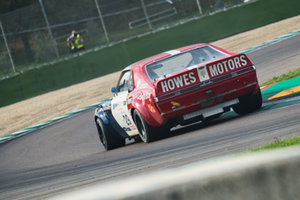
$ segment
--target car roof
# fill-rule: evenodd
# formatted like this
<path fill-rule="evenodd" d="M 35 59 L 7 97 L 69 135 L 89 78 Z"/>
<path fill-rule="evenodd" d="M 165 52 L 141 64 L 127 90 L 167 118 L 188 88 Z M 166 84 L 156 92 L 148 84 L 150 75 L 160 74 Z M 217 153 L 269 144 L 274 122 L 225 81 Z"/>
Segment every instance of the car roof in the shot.
<path fill-rule="evenodd" d="M 168 57 L 173 56 L 180 53 L 190 50 L 205 46 L 212 46 L 212 45 L 204 43 L 200 43 L 202 44 L 195 44 L 182 47 L 164 52 L 150 57 L 144 59 L 136 62 L 136 63 L 130 65 L 123 69 L 122 71 L 126 71 L 130 69 L 134 70 L 134 68 L 138 68 L 142 67 L 151 63 Z"/>

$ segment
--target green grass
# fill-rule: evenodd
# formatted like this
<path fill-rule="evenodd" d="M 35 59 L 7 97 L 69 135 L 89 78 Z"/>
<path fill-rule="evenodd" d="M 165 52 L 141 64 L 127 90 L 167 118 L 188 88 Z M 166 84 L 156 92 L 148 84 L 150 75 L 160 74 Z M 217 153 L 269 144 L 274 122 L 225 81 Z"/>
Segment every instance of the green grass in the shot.
<path fill-rule="evenodd" d="M 296 137 L 290 138 L 282 140 L 278 138 L 275 138 L 275 142 L 271 143 L 267 145 L 256 148 L 250 151 L 254 152 L 258 151 L 274 149 L 279 148 L 288 147 L 293 146 L 300 145 L 300 136 L 298 136 Z"/>
<path fill-rule="evenodd" d="M 194 43 L 211 42 L 236 34 L 259 27 L 287 18 L 295 16 L 300 14 L 300 0 L 289 0 L 285 1 L 279 0 L 260 0 L 253 3 L 209 16 L 206 16 L 194 21 L 172 28 L 142 37 L 131 40 L 114 46 L 73 58 L 69 60 L 49 65 L 41 68 L 28 71 L 7 79 L 0 81 L 0 107 L 55 90 L 111 73 L 122 69 L 128 65 L 142 59 L 161 52 Z"/>
<path fill-rule="evenodd" d="M 299 68 L 295 70 L 294 70 L 282 75 L 273 77 L 273 78 L 267 81 L 262 84 L 261 85 L 261 86 L 265 86 L 270 84 L 279 82 L 293 78 L 300 76 L 300 68 Z"/>

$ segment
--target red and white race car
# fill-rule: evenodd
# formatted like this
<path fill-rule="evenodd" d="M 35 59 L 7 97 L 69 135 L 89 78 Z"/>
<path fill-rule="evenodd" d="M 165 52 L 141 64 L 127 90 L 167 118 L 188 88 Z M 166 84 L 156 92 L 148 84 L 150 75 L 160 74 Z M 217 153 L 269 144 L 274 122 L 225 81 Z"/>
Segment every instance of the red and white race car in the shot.
<path fill-rule="evenodd" d="M 223 113 L 233 108 L 234 111 L 242 115 L 256 110 L 260 108 L 262 104 L 262 98 L 257 79 L 255 66 L 253 64 L 245 54 L 236 54 L 209 44 L 195 44 L 162 53 L 140 61 L 129 66 L 124 69 L 118 82 L 116 88 L 112 88 L 113 98 L 109 101 L 101 105 L 96 109 L 95 116 L 95 120 L 101 142 L 106 150 L 124 146 L 126 138 L 135 138 L 139 137 L 142 141 L 147 143 L 152 141 L 162 134 L 166 134 L 173 127 L 179 124 L 184 125 L 201 120 L 208 120 L 218 117 Z"/>

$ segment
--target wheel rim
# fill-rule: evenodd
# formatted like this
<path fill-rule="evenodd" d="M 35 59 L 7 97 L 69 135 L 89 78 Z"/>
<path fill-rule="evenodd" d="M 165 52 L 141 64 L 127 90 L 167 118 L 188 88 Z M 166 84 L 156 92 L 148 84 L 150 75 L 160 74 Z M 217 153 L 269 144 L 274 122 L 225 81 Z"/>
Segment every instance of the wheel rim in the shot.
<path fill-rule="evenodd" d="M 146 134 L 145 129 L 139 117 L 137 117 L 136 120 L 137 126 L 139 133 L 140 137 L 144 140 L 146 139 Z"/>

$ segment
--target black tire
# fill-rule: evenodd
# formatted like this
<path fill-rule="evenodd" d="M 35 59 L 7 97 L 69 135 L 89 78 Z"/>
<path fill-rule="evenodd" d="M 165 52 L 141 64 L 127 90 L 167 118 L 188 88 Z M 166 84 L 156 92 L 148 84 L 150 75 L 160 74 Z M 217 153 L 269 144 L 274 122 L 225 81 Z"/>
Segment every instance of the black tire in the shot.
<path fill-rule="evenodd" d="M 125 146 L 125 139 L 121 136 L 110 129 L 98 118 L 96 120 L 96 124 L 100 141 L 102 144 L 105 150 L 110 150 L 124 146 Z"/>
<path fill-rule="evenodd" d="M 154 137 L 155 133 L 153 127 L 151 126 L 145 121 L 137 110 L 134 110 L 133 114 L 135 123 L 138 130 L 139 134 L 140 137 L 143 142 L 148 143 L 154 141 Z"/>
<path fill-rule="evenodd" d="M 239 97 L 239 104 L 235 105 L 233 108 L 236 113 L 240 115 L 244 115 L 255 111 L 261 108 L 262 104 L 262 97 L 261 92 L 259 89 L 258 92 L 252 95 L 246 95 Z"/>
<path fill-rule="evenodd" d="M 171 130 L 167 126 L 155 127 L 152 126 L 147 123 L 136 109 L 133 112 L 133 117 L 141 139 L 143 142 L 148 143 L 155 141 L 155 140 L 160 138 L 163 135 L 167 135 L 167 133 Z"/>

